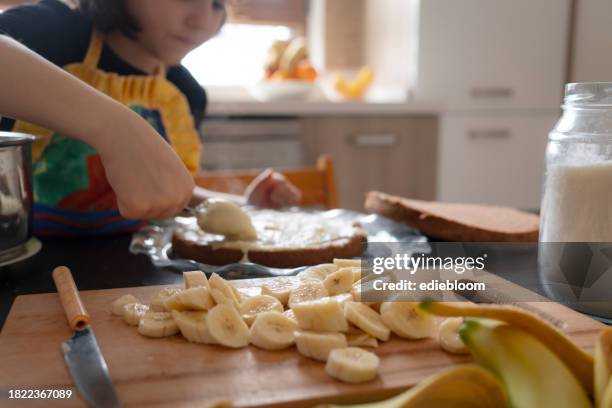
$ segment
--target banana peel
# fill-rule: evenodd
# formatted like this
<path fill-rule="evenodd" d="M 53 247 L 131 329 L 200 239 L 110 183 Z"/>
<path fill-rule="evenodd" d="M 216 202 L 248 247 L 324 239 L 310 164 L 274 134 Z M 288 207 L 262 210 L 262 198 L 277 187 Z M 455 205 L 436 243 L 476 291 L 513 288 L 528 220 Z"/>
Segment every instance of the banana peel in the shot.
<path fill-rule="evenodd" d="M 598 338 L 595 351 L 594 374 L 594 386 L 596 407 L 601 408 L 612 408 L 612 327 L 606 327 L 601 332 Z"/>
<path fill-rule="evenodd" d="M 320 405 L 316 408 L 338 408 L 342 407 L 359 408 L 430 408 L 434 407 L 457 408 L 496 408 L 505 407 L 507 399 L 503 386 L 498 379 L 484 368 L 471 364 L 465 364 L 452 367 L 441 371 L 429 377 L 410 389 L 392 398 L 378 402 L 353 405 Z"/>
<path fill-rule="evenodd" d="M 560 408 L 593 408 L 585 390 L 570 369 L 539 339 L 516 326 L 495 320 L 479 318 L 466 318 L 460 332 L 461 339 L 467 345 L 475 359 L 482 365 L 492 371 L 504 384 L 512 407 L 529 408 L 551 407 Z"/>
<path fill-rule="evenodd" d="M 534 336 L 552 351 L 574 374 L 589 395 L 593 395 L 594 387 L 594 357 L 579 347 L 565 335 L 549 324 L 531 313 L 508 305 L 481 305 L 459 302 L 444 302 L 426 301 L 421 303 L 420 307 L 430 313 L 438 316 L 449 317 L 478 317 L 498 320 L 509 324 Z"/>

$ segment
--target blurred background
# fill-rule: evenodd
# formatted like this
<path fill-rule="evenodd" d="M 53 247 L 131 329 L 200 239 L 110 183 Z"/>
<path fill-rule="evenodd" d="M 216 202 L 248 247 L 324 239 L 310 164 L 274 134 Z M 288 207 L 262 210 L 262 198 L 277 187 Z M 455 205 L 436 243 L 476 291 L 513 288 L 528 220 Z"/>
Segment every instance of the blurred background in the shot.
<path fill-rule="evenodd" d="M 208 91 L 209 107 L 201 132 L 205 144 L 202 160 L 203 170 L 216 170 L 276 167 L 281 169 L 312 165 L 321 154 L 328 154 L 334 161 L 340 206 L 362 210 L 364 192 L 374 189 L 413 198 L 506 205 L 534 211 L 540 205 L 545 147 L 548 133 L 560 115 L 564 83 L 579 81 L 607 81 L 612 77 L 612 1 L 603 0 L 230 0 L 230 18 L 217 37 L 188 54 L 183 63 Z M 0 0 L 0 8 L 24 1 Z M 283 62 L 291 48 L 294 61 Z"/>

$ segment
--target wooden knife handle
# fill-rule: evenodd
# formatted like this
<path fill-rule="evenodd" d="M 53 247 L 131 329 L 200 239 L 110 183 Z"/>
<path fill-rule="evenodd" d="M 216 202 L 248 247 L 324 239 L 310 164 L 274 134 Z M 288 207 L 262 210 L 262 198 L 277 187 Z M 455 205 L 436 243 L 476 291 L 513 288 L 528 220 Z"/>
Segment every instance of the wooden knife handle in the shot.
<path fill-rule="evenodd" d="M 89 325 L 90 317 L 83 304 L 72 276 L 70 269 L 64 266 L 59 266 L 53 270 L 53 279 L 59 295 L 61 303 L 65 312 L 70 327 L 74 330 L 83 330 Z"/>

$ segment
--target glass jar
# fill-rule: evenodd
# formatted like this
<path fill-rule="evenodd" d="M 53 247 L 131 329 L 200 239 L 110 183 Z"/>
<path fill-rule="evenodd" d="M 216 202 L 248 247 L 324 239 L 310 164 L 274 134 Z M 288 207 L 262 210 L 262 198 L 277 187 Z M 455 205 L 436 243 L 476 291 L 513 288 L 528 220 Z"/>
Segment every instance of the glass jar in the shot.
<path fill-rule="evenodd" d="M 573 83 L 566 86 L 562 117 L 550 133 L 546 153 L 546 167 L 543 198 L 541 208 L 540 241 L 540 281 L 549 295 L 582 311 L 612 318 L 612 271 L 612 246 L 612 83 Z"/>

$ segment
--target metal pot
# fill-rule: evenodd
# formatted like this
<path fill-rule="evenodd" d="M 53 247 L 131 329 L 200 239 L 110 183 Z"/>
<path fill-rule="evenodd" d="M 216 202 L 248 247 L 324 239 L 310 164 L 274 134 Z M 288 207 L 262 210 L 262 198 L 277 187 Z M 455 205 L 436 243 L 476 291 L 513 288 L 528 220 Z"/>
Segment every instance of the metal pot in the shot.
<path fill-rule="evenodd" d="M 33 199 L 31 169 L 31 148 L 34 137 L 26 134 L 7 132 L 0 132 L 0 261 L 9 258 L 22 251 L 25 244 L 32 237 L 33 213 Z"/>

